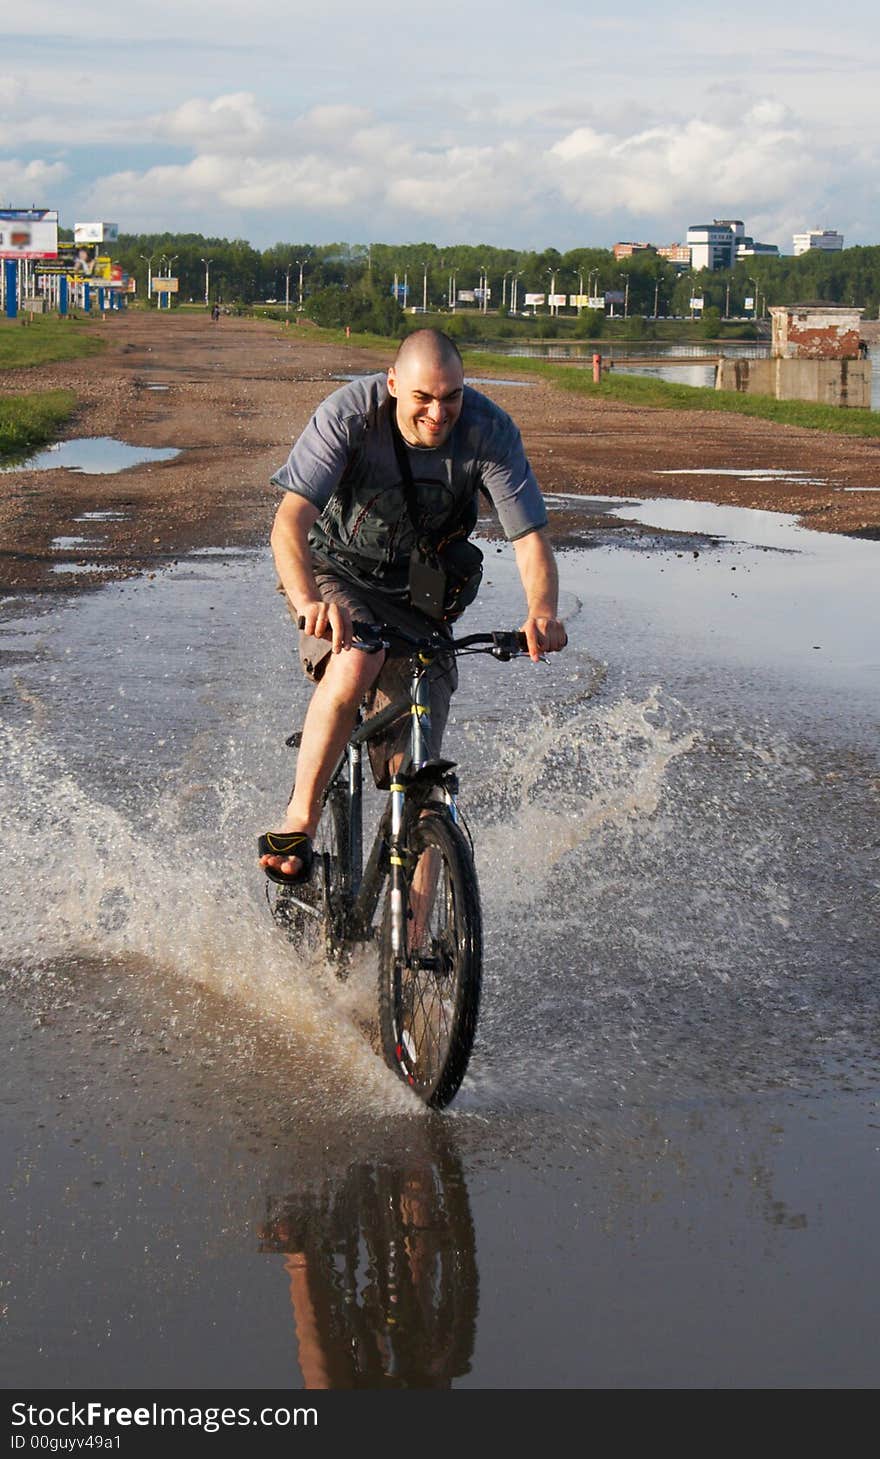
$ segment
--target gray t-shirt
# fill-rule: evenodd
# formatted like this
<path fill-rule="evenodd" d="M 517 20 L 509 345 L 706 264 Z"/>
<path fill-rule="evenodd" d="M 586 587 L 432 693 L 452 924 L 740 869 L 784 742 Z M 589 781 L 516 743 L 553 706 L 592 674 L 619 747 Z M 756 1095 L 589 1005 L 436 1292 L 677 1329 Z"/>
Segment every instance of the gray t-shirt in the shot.
<path fill-rule="evenodd" d="M 335 391 L 321 403 L 295 444 L 286 463 L 271 477 L 274 484 L 303 496 L 322 511 L 310 534 L 311 545 L 318 559 L 336 564 L 374 585 L 396 592 L 403 588 L 415 539 L 392 435 L 391 412 L 395 407 L 384 372 L 356 379 Z M 511 542 L 547 524 L 546 508 L 515 423 L 499 406 L 469 386 L 465 386 L 461 414 L 443 447 L 415 448 L 404 442 L 415 486 L 420 532 L 439 542 L 462 522 L 470 531 L 476 518 L 476 494 L 481 487 L 492 501 L 504 533 Z"/>

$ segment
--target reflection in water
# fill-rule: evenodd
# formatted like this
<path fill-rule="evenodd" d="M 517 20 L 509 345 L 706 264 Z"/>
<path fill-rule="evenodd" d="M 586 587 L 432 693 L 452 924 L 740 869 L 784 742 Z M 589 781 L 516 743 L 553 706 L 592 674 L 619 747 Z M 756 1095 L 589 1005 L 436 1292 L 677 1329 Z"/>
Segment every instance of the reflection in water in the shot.
<path fill-rule="evenodd" d="M 352 1164 L 339 1180 L 326 1180 L 319 1190 L 295 1191 L 278 1201 L 270 1197 L 259 1250 L 285 1253 L 300 1367 L 306 1389 L 365 1388 L 447 1388 L 471 1367 L 476 1323 L 478 1284 L 473 1225 L 461 1161 L 441 1120 L 424 1119 L 424 1144 L 400 1160 L 373 1159 Z"/>

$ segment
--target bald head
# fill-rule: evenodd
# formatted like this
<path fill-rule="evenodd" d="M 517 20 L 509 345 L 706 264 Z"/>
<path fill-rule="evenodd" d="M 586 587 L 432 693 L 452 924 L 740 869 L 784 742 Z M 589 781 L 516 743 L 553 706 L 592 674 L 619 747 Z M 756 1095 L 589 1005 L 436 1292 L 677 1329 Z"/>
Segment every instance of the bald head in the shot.
<path fill-rule="evenodd" d="M 457 364 L 462 367 L 462 359 L 459 351 L 453 340 L 440 330 L 433 328 L 425 328 L 411 332 L 402 341 L 395 356 L 394 367 L 398 372 L 410 359 L 421 359 L 444 366 Z"/>
<path fill-rule="evenodd" d="M 412 446 L 435 448 L 445 443 L 461 413 L 464 391 L 463 365 L 458 349 L 449 337 L 434 328 L 414 331 L 403 341 L 388 374 L 388 393 L 395 399 L 397 424 L 404 439 Z"/>

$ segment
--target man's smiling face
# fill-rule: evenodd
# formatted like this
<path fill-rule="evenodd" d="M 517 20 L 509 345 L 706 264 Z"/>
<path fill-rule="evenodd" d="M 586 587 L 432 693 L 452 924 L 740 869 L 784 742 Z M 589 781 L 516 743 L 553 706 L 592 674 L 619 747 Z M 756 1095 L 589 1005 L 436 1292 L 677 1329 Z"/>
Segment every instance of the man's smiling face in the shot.
<path fill-rule="evenodd" d="M 396 415 L 398 427 L 405 441 L 413 447 L 439 447 L 445 443 L 461 413 L 464 383 L 461 363 L 456 358 L 441 360 L 435 351 L 421 349 L 410 352 L 388 371 L 388 391 L 396 401 Z"/>

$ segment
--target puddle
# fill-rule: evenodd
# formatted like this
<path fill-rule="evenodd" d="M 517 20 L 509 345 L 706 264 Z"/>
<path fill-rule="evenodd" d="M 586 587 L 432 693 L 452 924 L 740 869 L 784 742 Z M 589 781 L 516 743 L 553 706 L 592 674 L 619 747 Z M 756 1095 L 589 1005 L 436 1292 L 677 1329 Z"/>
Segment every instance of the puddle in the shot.
<path fill-rule="evenodd" d="M 120 521 L 127 520 L 129 514 L 121 511 L 106 509 L 108 510 L 96 510 L 88 511 L 76 517 L 74 520 L 78 522 L 105 521 Z"/>
<path fill-rule="evenodd" d="M 500 378 L 482 377 L 471 377 L 465 376 L 465 383 L 477 387 L 484 385 L 489 385 L 532 388 L 535 382 L 529 381 Z"/>
<path fill-rule="evenodd" d="M 156 391 L 167 391 L 171 387 L 165 384 L 153 383 L 146 385 L 146 389 Z"/>
<path fill-rule="evenodd" d="M 876 862 L 877 547 L 798 529 L 788 521 L 784 556 L 748 549 L 640 557 L 610 549 L 559 554 L 568 650 L 542 665 L 463 658 L 444 751 L 460 762 L 465 812 L 474 835 L 485 920 L 484 995 L 474 1059 L 453 1111 L 435 1122 L 402 1104 L 406 1093 L 360 1035 L 359 1020 L 374 1009 L 374 968 L 365 957 L 344 984 L 275 937 L 251 845 L 291 783 L 286 737 L 310 699 L 267 547 L 234 563 L 218 558 L 109 588 L 44 616 L 35 602 L 8 636 L 0 781 L 3 810 L 4 1123 L 7 1386 L 63 1388 L 218 1385 L 291 1391 L 305 1379 L 304 1309 L 331 1373 L 379 1387 L 385 1372 L 353 1366 L 368 1349 L 396 1362 L 385 1385 L 552 1390 L 685 1387 L 876 1385 L 877 1096 Z M 466 632 L 516 625 L 523 609 L 513 547 L 504 543 L 464 624 Z M 767 514 L 730 509 L 734 538 L 765 537 Z M 316 1298 L 294 1310 L 287 1299 L 300 1253 Z M 64 823 L 64 856 L 48 857 L 34 827 Z M 684 528 L 694 503 L 635 504 Z M 555 894 L 521 862 L 524 844 L 539 845 Z"/>
<path fill-rule="evenodd" d="M 78 536 L 58 536 L 52 540 L 51 547 L 54 550 L 68 550 L 76 548 L 88 546 L 95 547 L 100 545 L 95 539 Z"/>
<path fill-rule="evenodd" d="M 776 468 L 705 468 L 658 469 L 652 474 L 676 476 L 729 476 L 740 480 L 789 482 L 795 484 L 826 486 L 828 481 L 823 478 L 814 478 L 805 473 Z"/>
<path fill-rule="evenodd" d="M 56 443 L 13 465 L 0 465 L 0 471 L 69 469 L 87 474 L 112 474 L 143 463 L 170 460 L 181 453 L 178 448 L 154 448 L 133 446 L 110 437 L 80 438 Z"/>
<path fill-rule="evenodd" d="M 74 574 L 78 574 L 107 571 L 104 566 L 95 562 L 73 564 L 60 563 L 53 565 L 51 571 L 55 573 Z"/>
<path fill-rule="evenodd" d="M 213 546 L 207 546 L 191 550 L 187 555 L 189 558 L 198 557 L 239 557 L 248 554 L 248 550 L 237 547 Z"/>

